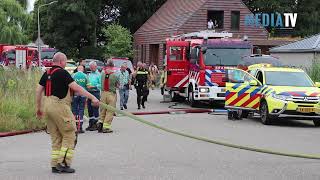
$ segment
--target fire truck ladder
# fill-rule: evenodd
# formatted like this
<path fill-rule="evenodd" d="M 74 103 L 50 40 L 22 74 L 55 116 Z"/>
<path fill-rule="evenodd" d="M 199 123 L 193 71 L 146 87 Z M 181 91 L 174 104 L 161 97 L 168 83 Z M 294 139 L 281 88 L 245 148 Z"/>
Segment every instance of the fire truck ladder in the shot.
<path fill-rule="evenodd" d="M 232 38 L 233 34 L 225 31 L 221 32 L 216 32 L 213 30 L 205 30 L 203 31 L 195 32 L 191 33 L 183 34 L 175 36 L 174 36 L 169 40 L 174 40 L 181 39 L 179 40 L 186 39 L 217 39 L 228 38 Z"/>

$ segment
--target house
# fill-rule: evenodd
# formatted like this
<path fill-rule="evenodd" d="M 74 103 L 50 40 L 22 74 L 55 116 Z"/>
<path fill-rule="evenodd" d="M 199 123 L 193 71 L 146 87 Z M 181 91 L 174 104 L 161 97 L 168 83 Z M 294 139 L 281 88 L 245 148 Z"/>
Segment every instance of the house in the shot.
<path fill-rule="evenodd" d="M 162 5 L 134 34 L 134 62 L 141 61 L 151 64 L 152 63 L 162 65 L 165 52 L 165 42 L 166 38 L 176 35 L 205 30 L 207 29 L 207 22 L 211 19 L 217 22 L 216 32 L 225 31 L 233 33 L 233 37 L 240 38 L 247 36 L 254 46 L 261 48 L 263 53 L 267 53 L 269 48 L 284 43 L 283 41 L 273 40 L 269 41 L 268 38 L 269 33 L 262 27 L 245 26 L 245 16 L 251 14 L 251 13 L 247 6 L 240 0 L 230 0 L 226 1 L 216 0 L 167 0 L 167 2 Z"/>
<path fill-rule="evenodd" d="M 310 67 L 312 63 L 313 60 L 319 60 L 320 62 L 320 33 L 309 37 L 295 42 L 280 46 L 272 48 L 270 50 L 271 55 L 278 57 L 279 57 L 280 61 L 287 65 L 291 65 L 301 67 Z"/>

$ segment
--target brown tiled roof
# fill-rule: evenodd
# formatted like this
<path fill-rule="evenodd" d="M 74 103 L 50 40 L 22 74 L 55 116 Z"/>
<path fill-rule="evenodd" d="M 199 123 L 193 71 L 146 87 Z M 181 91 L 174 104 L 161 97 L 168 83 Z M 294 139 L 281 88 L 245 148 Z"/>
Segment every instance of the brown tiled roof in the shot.
<path fill-rule="evenodd" d="M 140 33 L 142 32 L 158 30 L 175 29 L 177 30 L 180 27 L 200 8 L 202 7 L 204 3 L 209 0 L 168 0 L 165 4 L 160 7 L 158 11 L 149 18 L 146 23 L 139 28 L 136 32 L 136 33 Z"/>

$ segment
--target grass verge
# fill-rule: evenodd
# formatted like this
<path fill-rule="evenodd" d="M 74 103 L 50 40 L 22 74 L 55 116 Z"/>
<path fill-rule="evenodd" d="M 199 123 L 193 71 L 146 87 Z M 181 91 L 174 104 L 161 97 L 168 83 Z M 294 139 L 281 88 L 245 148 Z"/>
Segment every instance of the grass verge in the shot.
<path fill-rule="evenodd" d="M 37 120 L 35 116 L 35 90 L 37 86 L 39 80 L 41 76 L 41 72 L 37 71 L 23 71 L 14 69 L 6 70 L 0 70 L 0 132 L 8 132 L 21 130 L 25 130 L 36 129 L 41 128 L 45 126 L 45 122 Z"/>

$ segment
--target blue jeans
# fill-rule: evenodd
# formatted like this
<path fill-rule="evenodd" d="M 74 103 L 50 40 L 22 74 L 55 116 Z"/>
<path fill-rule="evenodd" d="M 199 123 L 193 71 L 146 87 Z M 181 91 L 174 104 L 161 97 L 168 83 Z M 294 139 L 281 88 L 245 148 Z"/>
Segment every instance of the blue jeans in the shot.
<path fill-rule="evenodd" d="M 124 107 L 125 104 L 126 106 L 128 101 L 129 95 L 129 89 L 119 89 L 120 101 L 120 107 Z"/>
<path fill-rule="evenodd" d="M 91 126 L 97 122 L 98 122 L 99 118 L 99 107 L 95 107 L 91 105 L 92 101 L 89 99 L 88 98 L 87 104 L 88 108 L 89 120 L 89 126 Z M 100 91 L 92 91 L 94 92 L 89 92 L 98 99 L 100 100 Z"/>
<path fill-rule="evenodd" d="M 80 124 L 81 128 L 82 128 L 84 112 L 85 107 L 86 97 L 80 96 L 75 96 L 73 97 L 72 106 L 72 111 L 75 116 L 76 120 L 77 123 L 80 119 Z"/>

